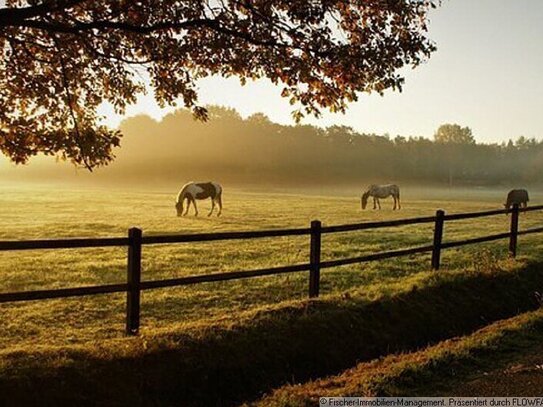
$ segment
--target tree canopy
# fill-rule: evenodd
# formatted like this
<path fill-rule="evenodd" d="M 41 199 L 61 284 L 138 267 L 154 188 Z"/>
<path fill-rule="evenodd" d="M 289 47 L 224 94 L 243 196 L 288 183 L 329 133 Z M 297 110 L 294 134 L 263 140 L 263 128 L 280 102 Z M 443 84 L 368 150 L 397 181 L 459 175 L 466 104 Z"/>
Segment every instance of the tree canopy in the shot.
<path fill-rule="evenodd" d="M 475 144 L 475 139 L 472 133 L 472 130 L 468 127 L 462 127 L 457 124 L 444 124 L 439 127 L 434 135 L 434 140 L 439 143 L 462 144 Z"/>
<path fill-rule="evenodd" d="M 405 65 L 416 66 L 427 59 L 436 46 L 427 38 L 427 13 L 440 0 L 187 0 L 116 0 L 104 2 L 85 0 L 6 0 L 0 11 L 0 150 L 18 164 L 39 153 L 61 156 L 90 169 L 113 160 L 113 148 L 119 145 L 121 134 L 98 124 L 97 107 L 106 100 L 120 113 L 145 89 L 147 76 L 159 105 L 174 104 L 178 99 L 199 119 L 207 119 L 206 109 L 198 104 L 197 80 L 210 75 L 237 76 L 242 81 L 265 77 L 282 86 L 282 94 L 294 107 L 293 117 L 298 120 L 305 114 L 318 115 L 323 108 L 342 113 L 348 103 L 357 99 L 357 92 L 382 92 L 389 88 L 401 90 L 403 78 L 397 71 Z"/>

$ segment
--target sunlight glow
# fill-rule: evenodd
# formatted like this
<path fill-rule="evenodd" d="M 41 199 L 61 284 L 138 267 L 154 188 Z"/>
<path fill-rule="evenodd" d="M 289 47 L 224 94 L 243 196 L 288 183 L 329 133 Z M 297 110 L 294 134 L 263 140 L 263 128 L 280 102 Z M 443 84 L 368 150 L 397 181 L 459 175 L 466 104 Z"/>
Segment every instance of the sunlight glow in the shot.
<path fill-rule="evenodd" d="M 431 137 L 440 124 L 451 122 L 471 127 L 477 140 L 481 142 L 498 142 L 521 136 L 541 138 L 543 134 L 543 123 L 540 119 L 540 108 L 543 104 L 543 82 L 539 80 L 539 70 L 543 63 L 543 25 L 539 24 L 543 17 L 543 2 L 536 0 L 513 2 L 506 0 L 457 0 L 443 3 L 442 7 L 432 13 L 428 34 L 437 44 L 438 50 L 430 59 L 428 63 L 413 70 L 405 69 L 406 82 L 402 93 L 387 91 L 384 96 L 359 94 L 359 101 L 350 105 L 346 115 L 323 112 L 322 118 L 307 117 L 302 122 L 321 126 L 348 125 L 360 132 L 371 132 L 394 135 Z M 294 124 L 291 115 L 292 108 L 286 99 L 280 97 L 280 89 L 266 80 L 250 82 L 243 88 L 236 78 L 211 77 L 200 81 L 200 105 L 212 104 L 233 107 L 244 117 L 259 112 L 266 114 L 271 120 L 283 124 Z M 126 117 L 143 114 L 159 119 L 176 108 L 160 109 L 150 93 L 140 97 L 137 104 L 127 109 Z M 124 117 L 116 115 L 110 107 L 104 105 L 99 112 L 106 116 L 105 124 L 117 127 Z"/>

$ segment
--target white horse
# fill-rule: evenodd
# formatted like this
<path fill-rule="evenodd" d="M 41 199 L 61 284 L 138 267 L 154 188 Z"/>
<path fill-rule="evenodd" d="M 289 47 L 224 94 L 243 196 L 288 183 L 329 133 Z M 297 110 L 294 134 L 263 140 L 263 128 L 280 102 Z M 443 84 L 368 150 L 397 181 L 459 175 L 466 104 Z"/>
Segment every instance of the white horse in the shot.
<path fill-rule="evenodd" d="M 212 203 L 211 211 L 209 212 L 208 217 L 212 214 L 216 204 L 220 207 L 217 216 L 220 216 L 222 211 L 222 188 L 219 184 L 210 182 L 202 183 L 189 182 L 182 187 L 177 197 L 176 204 L 177 216 L 183 216 L 187 215 L 191 203 L 193 204 L 196 216 L 198 215 L 198 211 L 196 203 L 196 199 L 200 200 L 210 198 Z M 183 204 L 186 198 L 187 202 L 188 200 L 185 212 L 183 214 Z"/>
<path fill-rule="evenodd" d="M 401 209 L 400 200 L 400 190 L 398 186 L 394 184 L 382 185 L 376 185 L 374 184 L 369 186 L 363 194 L 361 199 L 361 203 L 362 209 L 365 209 L 367 204 L 368 199 L 369 195 L 373 197 L 373 209 L 377 208 L 381 209 L 379 198 L 386 198 L 392 196 L 394 200 L 393 210 Z"/>

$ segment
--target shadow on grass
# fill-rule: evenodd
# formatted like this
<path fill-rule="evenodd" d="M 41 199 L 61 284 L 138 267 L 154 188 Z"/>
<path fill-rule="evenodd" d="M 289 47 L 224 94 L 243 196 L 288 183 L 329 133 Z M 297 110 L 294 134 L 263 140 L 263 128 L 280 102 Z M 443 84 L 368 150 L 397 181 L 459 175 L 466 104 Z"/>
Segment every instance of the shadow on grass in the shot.
<path fill-rule="evenodd" d="M 257 312 L 252 319 L 228 326 L 223 325 L 207 326 L 197 335 L 177 331 L 120 343 L 124 349 L 114 349 L 110 346 L 92 350 L 84 348 L 66 348 L 60 352 L 22 352 L 5 355 L 2 361 L 4 367 L 0 374 L 0 405 L 24 405 L 183 406 L 226 406 L 257 398 L 263 393 L 288 382 L 294 383 L 325 375 L 334 374 L 359 362 L 395 352 L 413 350 L 437 341 L 471 332 L 495 320 L 506 318 L 540 306 L 533 293 L 543 291 L 543 266 L 535 263 L 513 271 L 446 273 L 428 279 L 429 283 L 392 296 L 369 302 L 356 296 L 333 297 Z"/>

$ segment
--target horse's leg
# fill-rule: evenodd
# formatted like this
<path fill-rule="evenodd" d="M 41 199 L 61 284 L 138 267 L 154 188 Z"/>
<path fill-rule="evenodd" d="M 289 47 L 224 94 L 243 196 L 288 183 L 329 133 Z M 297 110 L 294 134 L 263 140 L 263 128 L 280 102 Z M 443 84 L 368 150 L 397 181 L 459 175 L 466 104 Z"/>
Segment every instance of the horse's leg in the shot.
<path fill-rule="evenodd" d="M 212 206 L 210 212 L 209 211 L 208 216 L 212 216 L 210 215 L 212 214 L 215 207 L 215 199 L 213 198 L 211 198 Z"/>
<path fill-rule="evenodd" d="M 393 210 L 396 210 L 396 198 L 395 196 L 391 196 L 393 197 Z"/>
<path fill-rule="evenodd" d="M 401 209 L 400 197 L 399 192 L 397 196 L 398 209 Z"/>
<path fill-rule="evenodd" d="M 377 199 L 376 197 L 373 197 L 373 208 L 374 210 L 378 207 L 376 205 Z"/>
<path fill-rule="evenodd" d="M 188 213 L 190 205 L 190 200 L 191 199 L 187 198 L 187 204 L 184 214 L 183 212 L 183 216 L 186 216 Z"/>
<path fill-rule="evenodd" d="M 220 194 L 217 197 L 217 203 L 219 207 L 219 210 L 217 216 L 220 216 L 222 212 L 222 193 L 218 193 Z"/>
<path fill-rule="evenodd" d="M 193 216 L 198 216 L 198 211 L 196 202 L 195 198 L 192 198 L 192 203 L 194 207 L 195 211 L 195 215 Z"/>
<path fill-rule="evenodd" d="M 377 198 L 377 203 L 379 211 L 381 209 L 380 200 L 381 199 Z"/>
<path fill-rule="evenodd" d="M 187 207 L 184 215 L 187 215 L 189 211 L 190 207 L 190 206 L 192 202 L 190 197 L 187 197 Z"/>

